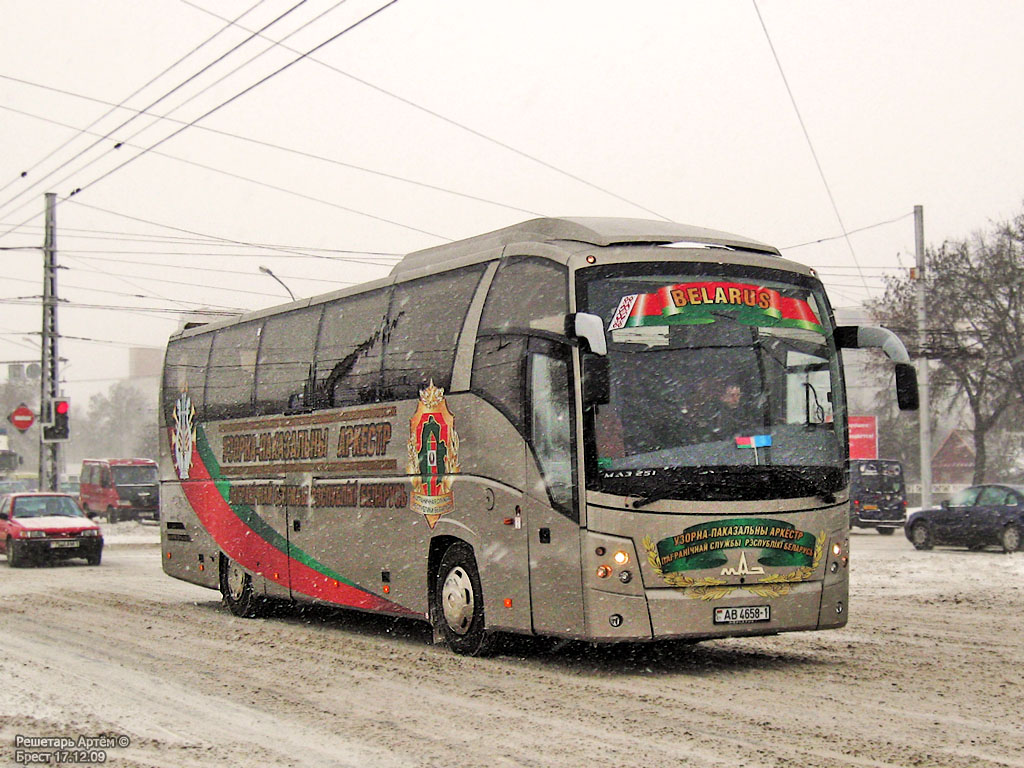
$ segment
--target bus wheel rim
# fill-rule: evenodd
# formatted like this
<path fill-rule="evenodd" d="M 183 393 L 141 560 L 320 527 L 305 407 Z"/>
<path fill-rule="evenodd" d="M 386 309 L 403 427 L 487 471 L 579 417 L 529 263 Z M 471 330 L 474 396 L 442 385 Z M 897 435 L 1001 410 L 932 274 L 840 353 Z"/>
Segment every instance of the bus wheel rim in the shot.
<path fill-rule="evenodd" d="M 226 581 L 229 595 L 233 600 L 241 599 L 244 589 L 246 575 L 243 569 L 231 561 L 228 565 Z"/>
<path fill-rule="evenodd" d="M 461 636 L 467 634 L 471 626 L 475 607 L 472 582 L 467 572 L 461 567 L 454 567 L 445 578 L 442 591 L 442 608 L 446 623 L 453 632 Z"/>

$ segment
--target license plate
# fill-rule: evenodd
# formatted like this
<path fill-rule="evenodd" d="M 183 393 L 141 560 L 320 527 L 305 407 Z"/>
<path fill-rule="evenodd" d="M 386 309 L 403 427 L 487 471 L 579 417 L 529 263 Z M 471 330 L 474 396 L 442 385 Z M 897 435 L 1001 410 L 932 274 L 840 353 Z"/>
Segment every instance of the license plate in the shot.
<path fill-rule="evenodd" d="M 865 510 L 877 511 L 879 508 L 877 504 L 865 504 L 864 507 Z"/>
<path fill-rule="evenodd" d="M 728 607 L 714 608 L 714 624 L 738 624 L 762 622 L 770 621 L 770 606 L 765 604 L 760 606 Z"/>
<path fill-rule="evenodd" d="M 74 548 L 79 546 L 79 542 L 76 540 L 59 540 L 50 542 L 50 548 Z"/>

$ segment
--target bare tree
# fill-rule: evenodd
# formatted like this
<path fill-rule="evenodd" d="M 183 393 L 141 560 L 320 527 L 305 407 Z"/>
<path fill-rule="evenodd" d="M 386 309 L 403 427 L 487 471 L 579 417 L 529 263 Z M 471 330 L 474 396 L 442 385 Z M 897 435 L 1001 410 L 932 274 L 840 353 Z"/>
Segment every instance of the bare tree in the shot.
<path fill-rule="evenodd" d="M 984 482 L 988 466 L 986 436 L 999 425 L 1007 409 L 1024 403 L 1024 358 L 1021 347 L 1024 342 L 1024 262 L 1021 245 L 1024 241 L 1024 216 L 1016 221 L 996 227 L 992 235 L 979 234 L 969 240 L 944 243 L 940 248 L 927 250 L 925 275 L 915 278 L 910 275 L 888 279 L 885 296 L 868 307 L 877 320 L 910 340 L 912 356 L 924 356 L 939 363 L 933 381 L 937 398 L 965 399 L 972 418 L 975 455 L 974 483 Z M 925 348 L 919 349 L 916 307 L 917 279 L 925 280 L 928 321 Z"/>

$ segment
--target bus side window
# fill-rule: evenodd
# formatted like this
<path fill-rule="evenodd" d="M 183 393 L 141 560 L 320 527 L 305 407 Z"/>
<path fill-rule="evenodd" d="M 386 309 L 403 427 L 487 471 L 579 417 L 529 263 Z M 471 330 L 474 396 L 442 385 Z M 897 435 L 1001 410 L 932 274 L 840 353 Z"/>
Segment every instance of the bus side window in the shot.
<path fill-rule="evenodd" d="M 386 336 L 383 366 L 383 390 L 385 399 L 414 399 L 430 382 L 446 391 L 450 389 L 454 361 L 459 336 L 471 301 L 485 267 L 478 265 L 397 284 L 394 288 L 389 310 L 388 332 Z"/>
<path fill-rule="evenodd" d="M 567 356 L 553 344 L 533 339 L 529 361 L 530 416 L 530 442 L 544 478 L 550 499 L 555 507 L 568 514 L 574 519 L 578 519 L 575 507 L 574 460 L 572 433 L 572 414 L 569 373 Z"/>
<path fill-rule="evenodd" d="M 478 338 L 475 348 L 471 384 L 471 390 L 493 405 L 513 424 L 520 434 L 525 435 L 524 400 L 524 381 L 526 366 L 526 336 L 498 335 Z"/>
<path fill-rule="evenodd" d="M 568 280 L 566 267 L 545 259 L 529 257 L 509 259 L 501 264 L 488 293 L 480 324 L 480 334 L 517 332 L 524 333 L 563 321 L 561 316 L 568 312 Z"/>
<path fill-rule="evenodd" d="M 221 329 L 215 333 L 207 376 L 205 394 L 207 419 L 233 418 L 252 415 L 253 409 L 252 405 L 257 347 L 263 321 L 254 321 Z"/>
<path fill-rule="evenodd" d="M 332 301 L 325 306 L 318 336 L 315 367 L 317 380 L 317 407 L 330 407 L 375 402 L 380 399 L 380 382 L 383 346 L 386 329 L 386 316 L 390 289 L 385 288 Z"/>
<path fill-rule="evenodd" d="M 267 317 L 260 340 L 256 376 L 256 410 L 257 414 L 284 413 L 293 401 L 301 402 L 313 359 L 313 354 L 322 306 L 318 305 L 305 309 Z"/>
<path fill-rule="evenodd" d="M 195 410 L 198 419 L 204 420 L 204 388 L 212 336 L 208 333 L 177 340 L 169 344 L 164 363 L 163 402 L 165 421 L 166 425 L 174 425 L 173 413 L 176 402 L 183 392 L 187 391 Z"/>

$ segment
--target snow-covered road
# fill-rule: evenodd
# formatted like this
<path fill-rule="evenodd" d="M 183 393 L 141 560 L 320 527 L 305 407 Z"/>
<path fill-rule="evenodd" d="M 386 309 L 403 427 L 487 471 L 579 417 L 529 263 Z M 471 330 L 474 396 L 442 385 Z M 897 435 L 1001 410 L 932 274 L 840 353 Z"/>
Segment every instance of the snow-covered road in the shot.
<path fill-rule="evenodd" d="M 431 632 L 419 623 L 327 610 L 284 610 L 268 620 L 239 620 L 220 606 L 219 595 L 162 575 L 155 529 L 124 529 L 110 532 L 102 566 L 68 565 L 0 571 L 0 765 L 14 765 L 18 744 L 35 737 L 128 737 L 103 751 L 110 766 L 451 766 L 822 766 L 934 766 L 944 768 L 1024 766 L 1021 696 L 1024 661 L 1024 553 L 914 550 L 901 534 L 853 533 L 851 621 L 845 630 L 751 639 L 596 648 L 574 643 L 555 649 L 523 639 L 512 641 L 494 659 L 464 659 L 431 644 Z"/>

